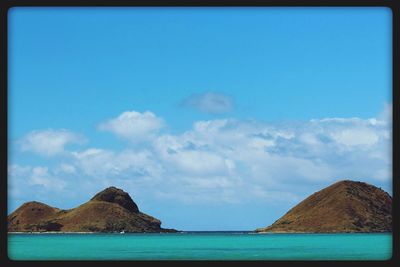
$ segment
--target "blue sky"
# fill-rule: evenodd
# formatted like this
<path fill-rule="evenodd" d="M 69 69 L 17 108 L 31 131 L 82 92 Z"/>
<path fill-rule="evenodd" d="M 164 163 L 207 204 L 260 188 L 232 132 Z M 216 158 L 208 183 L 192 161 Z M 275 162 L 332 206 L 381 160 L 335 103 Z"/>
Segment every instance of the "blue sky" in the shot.
<path fill-rule="evenodd" d="M 391 11 L 385 8 L 63 8 L 13 8 L 9 14 L 9 208 L 13 210 L 22 203 L 33 199 L 63 208 L 70 208 L 90 198 L 92 194 L 109 185 L 117 185 L 129 192 L 142 210 L 159 218 L 164 226 L 187 230 L 236 230 L 251 229 L 271 223 L 304 197 L 335 181 L 345 178 L 366 181 L 391 191 L 390 151 L 391 139 Z"/>

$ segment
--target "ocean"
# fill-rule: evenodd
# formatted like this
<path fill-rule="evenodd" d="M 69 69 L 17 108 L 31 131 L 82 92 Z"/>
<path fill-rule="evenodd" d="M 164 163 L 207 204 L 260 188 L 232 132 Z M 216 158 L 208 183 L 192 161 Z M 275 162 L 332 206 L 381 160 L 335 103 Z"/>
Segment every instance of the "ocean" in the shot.
<path fill-rule="evenodd" d="M 392 252 L 392 235 L 387 233 L 371 234 L 350 233 L 342 234 L 259 234 L 247 232 L 182 232 L 184 233 L 136 234 L 69 234 L 65 233 L 19 234 L 8 234 L 8 255 L 11 260 L 387 260 L 391 258 Z"/>

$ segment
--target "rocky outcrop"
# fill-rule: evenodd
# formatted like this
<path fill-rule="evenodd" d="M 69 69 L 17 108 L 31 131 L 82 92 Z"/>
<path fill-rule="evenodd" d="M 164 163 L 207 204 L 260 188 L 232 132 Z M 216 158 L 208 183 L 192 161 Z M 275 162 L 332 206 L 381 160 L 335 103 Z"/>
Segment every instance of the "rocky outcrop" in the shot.
<path fill-rule="evenodd" d="M 111 203 L 115 203 L 123 207 L 129 211 L 136 213 L 140 212 L 136 204 L 129 195 L 129 194 L 120 189 L 119 189 L 115 187 L 110 187 L 96 194 L 91 200 L 94 201 L 103 201 Z"/>
<path fill-rule="evenodd" d="M 29 202 L 22 205 L 16 210 L 8 216 L 8 232 L 41 232 L 52 231 L 75 232 L 176 232 L 176 230 L 161 228 L 161 224 L 160 220 L 141 212 L 136 204 L 128 194 L 122 190 L 115 187 L 110 187 L 95 195 L 91 200 L 78 207 L 68 210 L 61 210 L 39 202 Z"/>
<path fill-rule="evenodd" d="M 267 227 L 257 229 L 256 232 L 301 232 L 324 233 L 347 232 L 392 232 L 392 197 L 387 193 L 381 189 L 367 183 L 344 180 L 336 183 L 320 191 L 313 194 L 300 203 L 271 225 Z"/>

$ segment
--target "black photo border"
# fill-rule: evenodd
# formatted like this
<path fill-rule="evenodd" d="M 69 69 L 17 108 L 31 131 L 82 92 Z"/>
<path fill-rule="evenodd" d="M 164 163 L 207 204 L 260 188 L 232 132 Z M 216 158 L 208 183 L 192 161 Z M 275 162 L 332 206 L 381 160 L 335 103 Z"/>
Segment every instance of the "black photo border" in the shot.
<path fill-rule="evenodd" d="M 205 264 L 218 264 L 242 266 L 253 266 L 272 265 L 287 266 L 301 264 L 312 266 L 324 265 L 329 266 L 363 266 L 367 265 L 380 266 L 386 265 L 393 266 L 400 263 L 399 230 L 399 218 L 400 208 L 399 204 L 400 184 L 399 169 L 397 165 L 399 158 L 399 140 L 396 136 L 399 132 L 399 117 L 400 113 L 399 102 L 399 46 L 399 26 L 400 26 L 398 1 L 380 0 L 352 0 L 348 1 L 338 0 L 267 0 L 263 1 L 247 0 L 235 0 L 229 1 L 219 0 L 209 1 L 191 0 L 172 0 L 168 1 L 154 0 L 140 0 L 136 1 L 122 0 L 59 0 L 55 1 L 45 0 L 4 0 L 0 2 L 1 23 L 1 72 L 0 106 L 1 126 L 0 136 L 1 142 L 1 154 L 0 203 L 1 207 L 0 240 L 0 266 L 24 266 L 28 265 L 45 266 L 61 265 L 66 266 L 76 265 L 109 266 L 109 265 L 128 266 L 140 264 L 183 266 Z M 247 7 L 386 7 L 392 10 L 392 89 L 393 113 L 392 173 L 393 203 L 393 238 L 392 249 L 393 253 L 391 259 L 385 261 L 323 260 L 302 260 L 294 261 L 290 260 L 276 261 L 269 260 L 261 261 L 194 261 L 190 260 L 168 261 L 96 261 L 71 260 L 65 261 L 16 261 L 8 258 L 7 209 L 7 177 L 8 155 L 8 125 L 13 122 L 8 121 L 8 49 L 7 45 L 8 27 L 8 11 L 14 7 L 136 7 L 134 6 L 163 7 Z"/>

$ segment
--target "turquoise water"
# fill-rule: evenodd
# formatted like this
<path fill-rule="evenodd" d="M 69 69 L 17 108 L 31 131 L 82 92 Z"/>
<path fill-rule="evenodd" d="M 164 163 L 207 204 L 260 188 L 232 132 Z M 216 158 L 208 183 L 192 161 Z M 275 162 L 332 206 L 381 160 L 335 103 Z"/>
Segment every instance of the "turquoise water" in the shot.
<path fill-rule="evenodd" d="M 243 233 L 165 233 L 163 234 L 8 234 L 8 255 L 10 259 L 17 260 L 385 260 L 390 259 L 392 252 L 392 234 L 265 234 Z"/>

